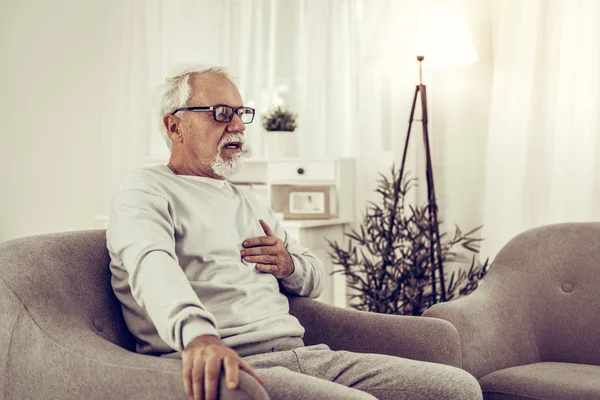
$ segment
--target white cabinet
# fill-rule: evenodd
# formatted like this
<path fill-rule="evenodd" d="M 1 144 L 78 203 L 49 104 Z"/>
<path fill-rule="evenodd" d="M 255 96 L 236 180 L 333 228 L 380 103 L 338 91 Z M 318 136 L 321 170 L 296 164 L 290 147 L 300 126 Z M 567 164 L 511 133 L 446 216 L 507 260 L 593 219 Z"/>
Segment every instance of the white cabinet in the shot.
<path fill-rule="evenodd" d="M 289 159 L 284 160 L 247 159 L 239 172 L 230 177 L 229 181 L 241 187 L 251 191 L 268 205 L 276 212 L 283 212 L 288 200 L 285 195 L 289 192 L 283 189 L 290 186 L 300 187 L 305 186 L 327 186 L 331 188 L 330 192 L 331 212 L 335 218 L 348 222 L 354 219 L 354 183 L 355 177 L 354 160 L 349 158 L 340 159 L 312 160 Z"/>

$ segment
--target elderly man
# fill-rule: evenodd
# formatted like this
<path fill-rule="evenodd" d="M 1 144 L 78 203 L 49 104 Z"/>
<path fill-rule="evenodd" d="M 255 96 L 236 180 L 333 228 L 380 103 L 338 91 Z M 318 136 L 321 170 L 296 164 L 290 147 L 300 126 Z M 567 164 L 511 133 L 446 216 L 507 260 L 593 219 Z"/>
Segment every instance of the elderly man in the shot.
<path fill-rule="evenodd" d="M 297 319 L 289 314 L 288 299 L 280 293 L 280 285 L 290 292 L 302 296 L 317 297 L 322 291 L 323 264 L 308 250 L 288 236 L 269 209 L 225 179 L 238 170 L 243 147 L 245 125 L 253 121 L 254 109 L 244 106 L 237 88 L 224 70 L 219 68 L 194 68 L 167 79 L 161 104 L 165 138 L 171 151 L 170 163 L 132 171 L 125 176 L 115 197 L 107 234 L 107 245 L 110 253 L 113 289 L 121 303 L 126 323 L 137 340 L 137 350 L 141 353 L 182 358 L 183 388 L 190 399 L 216 399 L 219 379 L 224 379 L 230 389 L 237 388 L 240 374 L 248 374 L 262 384 L 272 399 L 368 399 L 429 398 L 437 389 L 436 399 L 477 399 L 482 397 L 477 381 L 465 372 L 455 368 L 381 355 L 331 351 L 326 345 L 305 347 L 302 338 L 304 330 Z"/>

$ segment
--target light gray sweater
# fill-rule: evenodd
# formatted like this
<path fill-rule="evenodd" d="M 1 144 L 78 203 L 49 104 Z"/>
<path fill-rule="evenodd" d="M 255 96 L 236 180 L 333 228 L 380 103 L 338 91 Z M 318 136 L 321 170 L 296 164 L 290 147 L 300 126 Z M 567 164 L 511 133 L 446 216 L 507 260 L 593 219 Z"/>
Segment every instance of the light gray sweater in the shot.
<path fill-rule="evenodd" d="M 129 329 L 137 339 L 137 352 L 159 354 L 182 350 L 194 338 L 201 335 L 217 335 L 227 345 L 233 348 L 286 337 L 302 337 L 305 331 L 296 318 L 290 315 L 288 300 L 279 290 L 278 280 L 271 274 L 256 271 L 255 264 L 240 259 L 243 240 L 265 235 L 258 219 L 263 219 L 283 242 L 292 258 L 295 269 L 292 275 L 279 281 L 290 292 L 303 296 L 317 297 L 322 290 L 323 264 L 308 250 L 289 237 L 271 211 L 256 199 L 228 182 L 206 178 L 176 175 L 165 164 L 132 171 L 125 176 L 114 199 L 107 234 L 107 246 L 111 257 L 112 287 L 122 306 L 123 314 Z"/>

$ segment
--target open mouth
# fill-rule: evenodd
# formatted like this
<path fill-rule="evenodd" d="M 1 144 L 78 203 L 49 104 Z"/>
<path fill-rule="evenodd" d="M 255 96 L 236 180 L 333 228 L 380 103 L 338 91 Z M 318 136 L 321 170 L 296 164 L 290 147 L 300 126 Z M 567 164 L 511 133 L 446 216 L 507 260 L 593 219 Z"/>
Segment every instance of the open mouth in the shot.
<path fill-rule="evenodd" d="M 241 150 L 242 146 L 242 143 L 240 142 L 231 142 L 222 147 L 229 150 Z"/>

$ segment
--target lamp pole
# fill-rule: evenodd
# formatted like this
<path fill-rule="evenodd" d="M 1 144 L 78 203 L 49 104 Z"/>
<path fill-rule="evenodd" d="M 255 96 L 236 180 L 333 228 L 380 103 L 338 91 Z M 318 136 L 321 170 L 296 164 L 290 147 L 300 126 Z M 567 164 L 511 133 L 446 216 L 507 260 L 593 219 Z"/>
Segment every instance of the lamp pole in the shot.
<path fill-rule="evenodd" d="M 402 182 L 412 125 L 415 120 L 414 116 L 417 99 L 420 93 L 422 115 L 421 120 L 426 159 L 426 170 L 428 205 L 429 233 L 429 257 L 432 268 L 431 284 L 433 303 L 437 303 L 438 297 L 436 275 L 439 276 L 440 292 L 440 302 L 446 301 L 446 294 L 445 279 L 437 214 L 438 209 L 436 199 L 433 172 L 429 139 L 426 86 L 422 82 L 422 62 L 425 56 L 419 55 L 417 59 L 419 63 L 419 84 L 416 86 L 412 103 L 402 160 L 400 171 L 399 182 Z"/>

